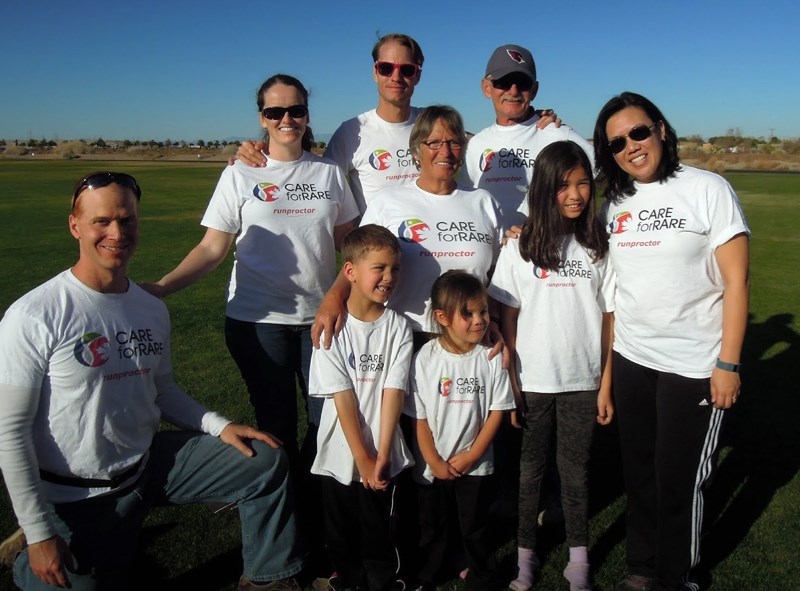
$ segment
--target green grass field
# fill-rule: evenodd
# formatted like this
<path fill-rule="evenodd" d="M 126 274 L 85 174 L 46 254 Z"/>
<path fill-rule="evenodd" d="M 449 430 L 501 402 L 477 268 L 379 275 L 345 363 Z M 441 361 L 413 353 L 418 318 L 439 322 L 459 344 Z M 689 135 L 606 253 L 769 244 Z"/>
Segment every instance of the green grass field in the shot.
<path fill-rule="evenodd" d="M 752 231 L 752 317 L 745 346 L 742 399 L 728 418 L 717 476 L 708 491 L 706 509 L 708 527 L 700 572 L 710 574 L 713 590 L 789 591 L 800 587 L 797 549 L 800 545 L 800 481 L 798 477 L 800 400 L 796 385 L 800 361 L 800 174 L 726 174 L 739 194 Z M 0 312 L 28 290 L 73 264 L 78 250 L 67 230 L 66 220 L 74 181 L 91 170 L 109 168 L 135 174 L 143 189 L 140 245 L 129 272 L 134 281 L 153 281 L 174 267 L 204 233 L 199 223 L 223 164 L 131 162 L 31 161 L 0 160 L 0 249 L 3 265 L 0 274 Z M 234 511 L 215 515 L 208 507 L 155 509 L 143 532 L 137 576 L 142 588 L 233 589 L 240 573 L 238 517 Z M 167 299 L 173 323 L 173 359 L 178 382 L 205 404 L 238 421 L 253 422 L 244 385 L 226 350 L 223 336 L 224 298 L 231 258 L 218 270 L 198 284 Z M 592 493 L 591 560 L 598 589 L 609 589 L 625 574 L 623 505 L 614 426 L 598 434 L 591 470 Z M 540 556 L 545 559 L 537 589 L 567 589 L 561 574 L 567 556 L 559 526 L 548 526 L 540 533 Z M 16 523 L 4 490 L 0 494 L 0 538 L 14 531 Z M 501 565 L 510 580 L 516 557 L 510 541 L 500 552 Z M 13 588 L 10 573 L 0 573 L 0 590 Z M 457 582 L 447 588 L 460 589 Z"/>

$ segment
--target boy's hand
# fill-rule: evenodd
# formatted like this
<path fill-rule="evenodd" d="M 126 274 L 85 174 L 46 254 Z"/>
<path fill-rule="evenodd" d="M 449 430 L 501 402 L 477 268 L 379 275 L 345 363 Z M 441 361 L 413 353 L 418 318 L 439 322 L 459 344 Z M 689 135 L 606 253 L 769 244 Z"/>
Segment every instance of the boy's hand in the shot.
<path fill-rule="evenodd" d="M 374 470 L 371 482 L 373 490 L 386 490 L 390 480 L 389 473 L 390 475 L 391 462 L 389 457 L 381 453 L 378 453 L 374 466 Z"/>
<path fill-rule="evenodd" d="M 441 459 L 430 466 L 434 477 L 441 480 L 454 480 L 462 475 L 452 466 L 447 462 Z"/>
<path fill-rule="evenodd" d="M 362 458 L 356 459 L 357 467 L 362 480 L 362 484 L 366 489 L 375 490 L 374 485 L 375 464 L 376 463 L 375 459 L 368 455 L 366 455 Z"/>
<path fill-rule="evenodd" d="M 453 456 L 448 461 L 449 465 L 458 472 L 459 476 L 462 476 L 470 471 L 475 461 L 473 458 L 470 450 L 467 450 L 460 452 Z"/>

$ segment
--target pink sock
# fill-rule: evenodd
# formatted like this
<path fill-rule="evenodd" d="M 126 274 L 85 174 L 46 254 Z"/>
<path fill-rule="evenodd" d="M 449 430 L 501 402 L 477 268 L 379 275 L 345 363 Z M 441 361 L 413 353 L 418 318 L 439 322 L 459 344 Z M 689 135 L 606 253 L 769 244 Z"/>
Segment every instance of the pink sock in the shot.
<path fill-rule="evenodd" d="M 520 547 L 518 549 L 518 574 L 515 580 L 510 584 L 510 588 L 516 591 L 525 591 L 533 586 L 534 578 L 534 572 L 538 564 L 534 550 Z"/>

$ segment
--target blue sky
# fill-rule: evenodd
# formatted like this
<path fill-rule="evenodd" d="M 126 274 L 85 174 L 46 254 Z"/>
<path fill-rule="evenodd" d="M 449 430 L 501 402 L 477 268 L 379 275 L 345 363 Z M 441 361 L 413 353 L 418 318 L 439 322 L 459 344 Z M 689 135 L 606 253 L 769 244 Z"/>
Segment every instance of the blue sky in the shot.
<path fill-rule="evenodd" d="M 609 97 L 623 90 L 639 91 L 659 105 L 680 135 L 721 135 L 736 127 L 746 136 L 800 137 L 800 51 L 797 39 L 800 5 L 796 0 L 749 1 L 687 0 L 643 3 L 589 0 L 493 2 L 434 2 L 270 1 L 145 0 L 125 2 L 89 0 L 3 0 L 0 9 L 0 138 L 204 140 L 259 136 L 254 94 L 263 79 L 279 71 L 297 76 L 311 89 L 311 125 L 318 136 L 333 132 L 341 121 L 377 105 L 369 53 L 378 33 L 405 32 L 418 39 L 427 58 L 413 104 L 446 103 L 460 110 L 470 131 L 476 132 L 494 121 L 490 102 L 480 93 L 479 82 L 492 49 L 506 42 L 528 46 L 536 61 L 541 90 L 533 104 L 555 108 L 564 121 L 589 137 L 596 114 Z"/>

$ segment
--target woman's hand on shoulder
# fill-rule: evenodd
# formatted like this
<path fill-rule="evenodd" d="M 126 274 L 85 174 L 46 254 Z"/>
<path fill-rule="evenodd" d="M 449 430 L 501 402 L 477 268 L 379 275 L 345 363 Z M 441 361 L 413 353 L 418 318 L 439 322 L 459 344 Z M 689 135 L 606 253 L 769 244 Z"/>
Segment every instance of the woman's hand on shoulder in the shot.
<path fill-rule="evenodd" d="M 346 309 L 342 300 L 328 292 L 324 297 L 317 311 L 314 321 L 312 325 L 310 334 L 314 348 L 319 349 L 321 344 L 326 349 L 330 348 L 334 336 L 339 334 L 343 326 L 346 314 Z"/>
<path fill-rule="evenodd" d="M 522 229 L 520 226 L 514 225 L 505 231 L 504 237 L 502 241 L 504 247 L 509 239 L 515 239 L 513 240 L 519 239 Z"/>
<path fill-rule="evenodd" d="M 509 364 L 510 352 L 504 341 L 502 333 L 496 322 L 490 321 L 486 334 L 484 336 L 483 344 L 491 349 L 488 354 L 488 359 L 493 359 L 497 354 L 502 354 L 502 367 L 508 370 Z"/>

